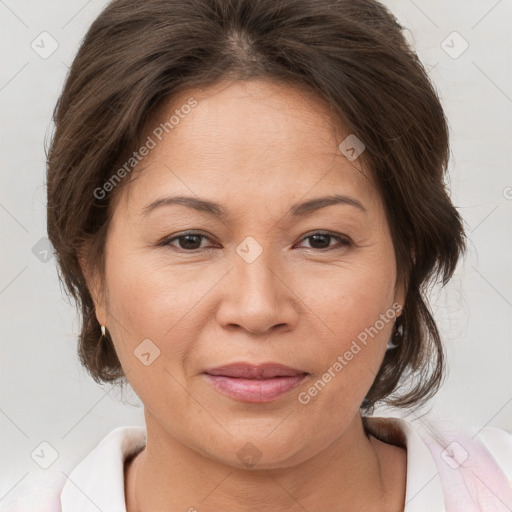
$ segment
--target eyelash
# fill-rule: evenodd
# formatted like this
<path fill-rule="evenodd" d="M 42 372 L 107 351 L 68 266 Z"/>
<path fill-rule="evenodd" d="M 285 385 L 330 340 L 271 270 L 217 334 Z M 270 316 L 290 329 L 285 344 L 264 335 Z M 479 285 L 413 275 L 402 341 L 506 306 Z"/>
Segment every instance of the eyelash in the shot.
<path fill-rule="evenodd" d="M 190 250 L 184 249 L 171 245 L 171 242 L 178 240 L 187 236 L 198 236 L 208 240 L 213 241 L 211 238 L 201 233 L 193 232 L 186 232 L 180 235 L 166 238 L 156 245 L 160 247 L 170 246 L 183 253 L 196 253 L 202 250 L 200 249 L 196 249 Z M 314 232 L 302 238 L 301 241 L 303 241 L 318 235 L 324 236 L 337 239 L 342 245 L 336 249 L 346 248 L 353 246 L 353 242 L 346 236 L 329 232 L 321 231 Z M 331 248 L 316 249 L 311 247 L 305 247 L 308 249 L 319 252 L 325 252 L 333 249 Z"/>

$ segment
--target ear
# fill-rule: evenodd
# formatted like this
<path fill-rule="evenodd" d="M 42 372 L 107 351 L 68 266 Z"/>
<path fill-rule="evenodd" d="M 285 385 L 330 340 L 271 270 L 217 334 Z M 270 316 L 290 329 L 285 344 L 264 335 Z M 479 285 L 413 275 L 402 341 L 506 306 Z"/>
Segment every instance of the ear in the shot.
<path fill-rule="evenodd" d="M 395 310 L 396 317 L 399 317 L 402 313 L 405 301 L 406 293 L 406 289 L 405 284 L 402 279 L 397 278 L 395 287 L 394 304 L 393 306 Z"/>
<path fill-rule="evenodd" d="M 89 262 L 88 254 L 89 244 L 84 244 L 79 252 L 78 259 L 81 269 L 86 281 L 87 287 L 94 303 L 96 317 L 100 325 L 107 325 L 107 314 L 105 297 L 100 277 L 95 267 Z"/>
<path fill-rule="evenodd" d="M 395 300 L 394 304 L 399 305 L 399 308 L 395 308 L 396 313 L 396 317 L 399 317 L 402 313 L 405 302 L 407 295 L 407 291 L 408 287 L 406 282 L 405 284 L 403 277 L 397 276 L 395 287 Z M 413 268 L 416 260 L 414 249 L 410 249 L 410 255 Z"/>

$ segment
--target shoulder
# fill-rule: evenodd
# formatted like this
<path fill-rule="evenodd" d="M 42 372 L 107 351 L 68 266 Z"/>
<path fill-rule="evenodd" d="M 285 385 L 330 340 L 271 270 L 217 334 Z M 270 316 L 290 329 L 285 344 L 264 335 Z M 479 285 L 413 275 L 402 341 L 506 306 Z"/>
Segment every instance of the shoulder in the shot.
<path fill-rule="evenodd" d="M 428 423 L 425 428 L 420 429 L 420 434 L 434 458 L 445 494 L 446 503 L 455 510 L 470 510 L 476 503 L 483 510 L 512 510 L 512 434 L 505 430 L 492 427 L 477 428 L 463 427 L 447 422 L 434 424 Z"/>
<path fill-rule="evenodd" d="M 418 431 L 424 441 L 435 456 L 446 465 L 454 469 L 475 465 L 484 464 L 487 468 L 501 472 L 508 480 L 512 482 L 512 433 L 506 430 L 494 427 L 486 427 L 478 429 L 474 427 L 462 427 L 453 423 L 427 422 L 421 425 Z"/>
<path fill-rule="evenodd" d="M 459 510 L 475 510 L 475 503 L 479 506 L 479 510 L 512 510 L 512 433 L 505 430 L 492 427 L 476 428 L 460 425 L 445 418 L 426 418 L 407 420 L 399 418 L 371 418 L 366 418 L 365 423 L 371 432 L 385 442 L 406 447 L 407 453 L 407 511 L 426 510 L 432 511 Z"/>
<path fill-rule="evenodd" d="M 471 456 L 474 463 L 492 459 L 493 465 L 498 468 L 504 473 L 508 480 L 512 481 L 512 432 L 494 427 L 486 427 L 479 429 L 475 427 L 463 426 L 448 420 L 435 420 L 427 419 L 419 421 L 412 421 L 396 418 L 368 418 L 373 431 L 382 439 L 398 446 L 405 446 L 411 439 L 411 432 L 415 432 L 435 457 L 449 467 L 465 465 Z"/>

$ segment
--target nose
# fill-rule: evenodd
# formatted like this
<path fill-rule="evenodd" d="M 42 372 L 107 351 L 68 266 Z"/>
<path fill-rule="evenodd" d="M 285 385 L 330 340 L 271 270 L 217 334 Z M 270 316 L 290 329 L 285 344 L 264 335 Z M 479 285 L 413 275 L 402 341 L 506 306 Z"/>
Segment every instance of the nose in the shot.
<path fill-rule="evenodd" d="M 240 328 L 252 334 L 267 334 L 278 328 L 284 330 L 290 330 L 296 327 L 300 307 L 297 296 L 293 291 L 284 274 L 275 264 L 271 266 L 269 261 L 263 254 L 255 261 L 248 263 L 240 258 L 235 258 L 234 267 L 223 281 L 222 288 L 223 295 L 217 314 L 217 322 L 224 328 Z"/>

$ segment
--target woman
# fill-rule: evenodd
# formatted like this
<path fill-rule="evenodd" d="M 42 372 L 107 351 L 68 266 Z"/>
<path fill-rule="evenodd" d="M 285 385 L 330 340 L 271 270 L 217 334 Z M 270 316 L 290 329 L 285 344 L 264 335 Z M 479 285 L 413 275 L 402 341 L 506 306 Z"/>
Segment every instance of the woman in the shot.
<path fill-rule="evenodd" d="M 51 510 L 204 511 L 366 510 L 373 511 L 511 510 L 512 505 L 509 464 L 512 459 L 512 435 L 489 427 L 473 437 L 467 432 L 416 431 L 404 419 L 370 417 L 377 403 L 405 408 L 418 407 L 435 394 L 443 379 L 444 359 L 441 339 L 425 298 L 428 283 L 449 280 L 465 245 L 461 219 L 449 198 L 444 183 L 449 153 L 447 123 L 436 92 L 393 16 L 374 0 L 147 0 L 116 0 L 94 21 L 74 61 L 54 115 L 56 129 L 48 156 L 48 234 L 55 248 L 63 282 L 80 307 L 83 322 L 79 340 L 80 360 L 97 382 L 129 382 L 144 404 L 146 427 L 115 428 L 51 493 Z"/>

